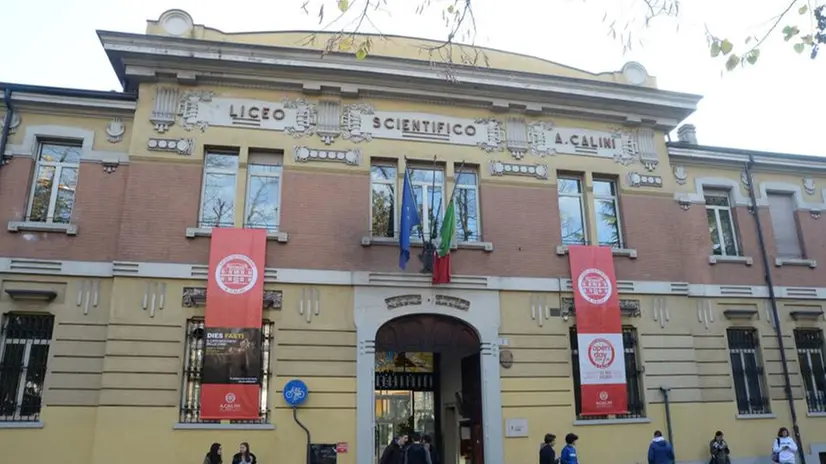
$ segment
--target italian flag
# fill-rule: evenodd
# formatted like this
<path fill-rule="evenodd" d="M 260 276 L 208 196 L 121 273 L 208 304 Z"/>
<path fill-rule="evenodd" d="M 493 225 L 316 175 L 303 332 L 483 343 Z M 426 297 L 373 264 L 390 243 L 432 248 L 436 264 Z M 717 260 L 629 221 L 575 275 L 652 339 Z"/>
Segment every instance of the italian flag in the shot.
<path fill-rule="evenodd" d="M 433 268 L 433 275 L 432 284 L 439 284 L 450 283 L 450 256 L 451 246 L 456 234 L 455 200 L 453 194 L 446 210 L 440 232 L 440 243 L 438 248 L 435 252 Z"/>

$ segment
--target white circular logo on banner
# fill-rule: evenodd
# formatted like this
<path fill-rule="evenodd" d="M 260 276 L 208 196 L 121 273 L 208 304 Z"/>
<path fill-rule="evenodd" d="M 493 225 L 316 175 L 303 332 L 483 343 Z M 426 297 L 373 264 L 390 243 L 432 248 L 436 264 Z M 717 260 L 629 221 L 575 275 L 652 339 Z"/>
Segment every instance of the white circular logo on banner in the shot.
<path fill-rule="evenodd" d="M 608 399 L 609 396 L 607 392 L 605 391 L 601 391 L 599 394 L 599 399 L 604 402 Z"/>
<path fill-rule="evenodd" d="M 258 278 L 258 270 L 252 259 L 243 254 L 233 254 L 227 256 L 220 261 L 215 270 L 215 278 L 218 285 L 224 292 L 234 295 L 240 295 L 246 293 L 254 287 Z"/>
<path fill-rule="evenodd" d="M 597 338 L 590 342 L 587 353 L 590 363 L 595 367 L 599 369 L 605 369 L 611 366 L 615 358 L 615 350 L 613 344 L 608 340 L 604 338 Z"/>
<path fill-rule="evenodd" d="M 607 275 L 601 270 L 594 268 L 588 268 L 581 273 L 577 280 L 577 287 L 580 294 L 585 300 L 592 304 L 597 305 L 605 303 L 610 297 L 612 293 L 612 285 Z"/>
<path fill-rule="evenodd" d="M 228 403 L 230 404 L 235 402 L 236 398 L 235 394 L 234 394 L 230 392 L 226 394 L 225 399 L 226 403 Z"/>

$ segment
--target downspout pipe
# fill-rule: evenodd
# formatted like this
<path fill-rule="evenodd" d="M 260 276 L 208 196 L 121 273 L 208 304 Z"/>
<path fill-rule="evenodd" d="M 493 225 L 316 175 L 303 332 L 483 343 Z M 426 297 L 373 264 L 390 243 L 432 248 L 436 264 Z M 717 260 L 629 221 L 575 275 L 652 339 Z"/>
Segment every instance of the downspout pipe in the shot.
<path fill-rule="evenodd" d="M 673 435 L 672 426 L 671 411 L 669 393 L 671 388 L 667 386 L 660 386 L 659 388 L 663 396 L 664 400 L 664 404 L 665 410 L 668 440 L 673 449 L 674 447 Z"/>
<path fill-rule="evenodd" d="M 4 88 L 3 98 L 5 109 L 4 123 L 2 129 L 2 133 L 0 133 L 0 168 L 2 168 L 2 159 L 5 154 L 13 115 L 13 108 L 11 102 L 12 89 L 9 87 Z"/>
<path fill-rule="evenodd" d="M 765 282 L 768 288 L 769 297 L 777 342 L 780 352 L 785 394 L 787 400 L 791 418 L 794 438 L 798 445 L 798 451 L 802 464 L 806 464 L 806 459 L 799 428 L 797 415 L 793 397 L 786 353 L 781 329 L 781 325 L 774 288 L 765 241 L 755 194 L 755 185 L 751 170 L 754 164 L 754 156 L 750 154 L 748 162 L 745 167 L 745 173 L 748 180 L 748 189 L 753 210 L 764 273 Z"/>

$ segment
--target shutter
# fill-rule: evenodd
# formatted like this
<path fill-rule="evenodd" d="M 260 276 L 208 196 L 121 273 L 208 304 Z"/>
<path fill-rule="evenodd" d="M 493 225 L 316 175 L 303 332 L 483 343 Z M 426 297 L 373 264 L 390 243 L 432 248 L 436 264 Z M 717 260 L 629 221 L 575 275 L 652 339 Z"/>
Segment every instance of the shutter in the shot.
<path fill-rule="evenodd" d="M 791 194 L 769 193 L 767 194 L 772 222 L 772 226 L 777 252 L 777 256 L 783 258 L 802 258 L 802 254 L 795 215 L 795 210 L 793 198 Z"/>

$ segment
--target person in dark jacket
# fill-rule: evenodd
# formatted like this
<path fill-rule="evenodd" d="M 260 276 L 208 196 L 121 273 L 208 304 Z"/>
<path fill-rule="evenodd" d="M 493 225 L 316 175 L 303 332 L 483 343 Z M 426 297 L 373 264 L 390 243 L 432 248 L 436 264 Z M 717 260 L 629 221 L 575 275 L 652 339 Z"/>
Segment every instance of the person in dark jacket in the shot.
<path fill-rule="evenodd" d="M 403 464 L 403 451 L 408 438 L 405 434 L 401 436 L 393 439 L 384 450 L 380 459 L 380 464 Z"/>
<path fill-rule="evenodd" d="M 574 444 L 578 441 L 578 436 L 572 433 L 568 433 L 565 438 L 566 446 L 562 449 L 560 460 L 560 464 L 578 464 L 578 459 L 577 450 Z"/>
<path fill-rule="evenodd" d="M 675 462 L 675 457 L 672 445 L 664 439 L 661 432 L 658 430 L 654 432 L 654 437 L 649 446 L 648 455 L 648 464 L 671 464 Z"/>
<path fill-rule="evenodd" d="M 539 464 L 556 464 L 557 461 L 555 452 L 553 448 L 555 441 L 556 436 L 550 433 L 545 435 L 544 439 L 544 443 L 541 445 L 539 455 Z"/>
<path fill-rule="evenodd" d="M 407 448 L 404 452 L 404 464 L 432 464 L 430 454 L 421 442 L 421 437 L 419 433 L 413 433 L 411 439 L 412 443 Z"/>
<path fill-rule="evenodd" d="M 257 459 L 255 455 L 251 453 L 249 445 L 247 442 L 242 442 L 239 447 L 239 452 L 234 455 L 232 460 L 232 464 L 257 464 Z"/>
<path fill-rule="evenodd" d="M 432 464 L 439 464 L 440 460 L 439 461 L 439 456 L 435 447 L 433 443 L 432 437 L 429 435 L 424 435 L 422 439 L 425 449 L 429 452 Z"/>

